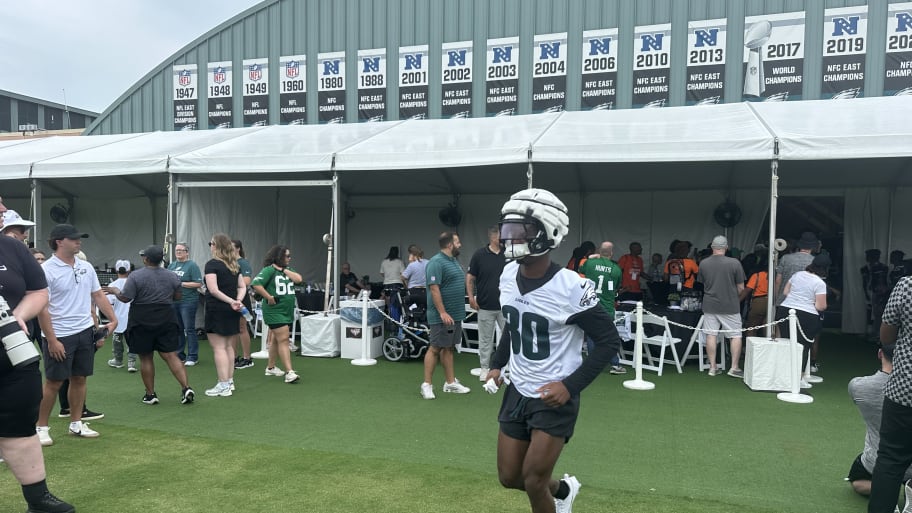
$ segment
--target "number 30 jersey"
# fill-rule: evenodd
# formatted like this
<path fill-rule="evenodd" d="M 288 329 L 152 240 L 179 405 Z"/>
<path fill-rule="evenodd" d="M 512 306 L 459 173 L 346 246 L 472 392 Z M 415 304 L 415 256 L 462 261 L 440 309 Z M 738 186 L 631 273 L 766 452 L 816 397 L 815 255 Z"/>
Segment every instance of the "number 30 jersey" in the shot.
<path fill-rule="evenodd" d="M 538 388 L 550 382 L 563 380 L 579 368 L 582 362 L 581 350 L 584 338 L 583 330 L 575 324 L 566 323 L 570 317 L 591 309 L 597 305 L 598 301 L 593 282 L 568 269 L 551 270 L 558 266 L 552 264 L 552 268 L 541 281 L 518 278 L 520 266 L 516 261 L 506 264 L 500 279 L 500 299 L 510 345 L 510 379 L 518 391 L 526 397 L 539 397 Z M 521 283 L 533 286 L 528 290 L 522 290 Z"/>

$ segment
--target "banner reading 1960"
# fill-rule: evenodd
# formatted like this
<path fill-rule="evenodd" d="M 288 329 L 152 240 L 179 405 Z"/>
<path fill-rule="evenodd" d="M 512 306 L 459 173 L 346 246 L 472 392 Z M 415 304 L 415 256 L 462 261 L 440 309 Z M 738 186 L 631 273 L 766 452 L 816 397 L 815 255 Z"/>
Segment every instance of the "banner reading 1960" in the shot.
<path fill-rule="evenodd" d="M 306 55 L 301 55 L 279 57 L 279 78 L 280 88 L 279 111 L 281 124 L 306 124 Z"/>
<path fill-rule="evenodd" d="M 197 130 L 198 102 L 198 87 L 197 64 L 173 66 L 173 120 L 174 130 Z"/>
<path fill-rule="evenodd" d="M 268 58 L 243 59 L 243 126 L 265 126 L 268 122 L 268 95 L 269 91 L 268 74 Z"/>
<path fill-rule="evenodd" d="M 912 2 L 888 4 L 886 44 L 884 95 L 912 95 Z"/>
<path fill-rule="evenodd" d="M 473 57 L 472 59 L 473 41 L 443 43 L 442 48 L 442 59 L 441 96 L 442 100 L 441 117 L 446 118 L 471 118 L 472 104 Z"/>
<path fill-rule="evenodd" d="M 667 103 L 669 95 L 671 48 L 671 23 L 634 27 L 633 81 L 634 85 L 632 101 L 633 107 L 663 107 Z"/>
<path fill-rule="evenodd" d="M 823 45 L 821 98 L 846 99 L 855 98 L 863 95 L 865 61 L 867 46 L 866 42 L 868 21 L 867 6 L 862 5 L 853 7 L 826 9 L 824 14 L 823 33 Z"/>
<path fill-rule="evenodd" d="M 429 82 L 428 71 L 429 64 L 428 57 L 428 44 L 418 46 L 400 47 L 398 60 L 399 112 L 400 119 L 424 119 L 428 117 L 428 86 Z"/>
<path fill-rule="evenodd" d="M 804 54 L 805 13 L 801 12 L 754 16 L 745 18 L 745 30 L 743 59 L 745 72 L 743 94 L 745 100 L 782 101 L 801 99 L 802 93 Z"/>
<path fill-rule="evenodd" d="M 386 75 L 386 48 L 358 50 L 358 120 L 372 122 L 383 121 L 386 117 L 386 88 L 387 84 Z"/>
<path fill-rule="evenodd" d="M 545 112 L 554 112 L 563 110 L 565 106 L 567 87 L 567 32 L 554 34 L 534 35 L 532 62 L 533 69 L 532 92 L 532 113 Z"/>
<path fill-rule="evenodd" d="M 511 37 L 510 38 L 492 39 L 487 40 L 486 65 L 486 115 L 493 116 L 512 115 L 516 113 L 518 105 L 519 49 L 519 37 Z"/>
<path fill-rule="evenodd" d="M 232 82 L 233 78 L 231 61 L 210 62 L 207 67 L 208 89 L 208 124 L 210 129 L 219 128 L 231 128 L 233 112 L 233 99 Z"/>
<path fill-rule="evenodd" d="M 345 67 L 345 51 L 339 52 L 319 53 L 317 59 L 318 87 L 317 95 L 318 113 L 318 119 L 320 123 L 345 123 L 346 100 Z"/>
<path fill-rule="evenodd" d="M 727 19 L 713 19 L 715 20 L 693 21 L 689 22 L 688 27 L 686 98 L 686 105 L 701 105 L 721 103 L 723 99 L 727 33 L 726 29 Z"/>
<path fill-rule="evenodd" d="M 618 28 L 583 31 L 582 54 L 581 108 L 592 110 L 608 110 L 613 108 L 616 104 L 617 58 L 618 58 L 617 43 Z"/>

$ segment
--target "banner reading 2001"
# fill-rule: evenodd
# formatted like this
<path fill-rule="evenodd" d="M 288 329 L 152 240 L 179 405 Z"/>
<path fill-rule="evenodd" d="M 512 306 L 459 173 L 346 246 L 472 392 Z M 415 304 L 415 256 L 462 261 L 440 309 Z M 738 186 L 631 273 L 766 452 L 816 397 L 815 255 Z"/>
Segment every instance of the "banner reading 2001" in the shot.
<path fill-rule="evenodd" d="M 805 12 L 788 13 L 745 17 L 745 29 L 743 61 L 745 73 L 744 77 L 743 98 L 747 100 L 782 101 L 801 99 L 803 79 Z"/>
<path fill-rule="evenodd" d="M 193 130 L 197 129 L 198 80 L 196 63 L 189 65 L 179 65 L 173 66 L 173 118 L 174 130 Z"/>
<path fill-rule="evenodd" d="M 669 97 L 671 42 L 671 24 L 653 25 L 635 27 L 634 35 L 633 76 L 634 85 L 632 102 L 634 107 L 664 107 Z"/>
<path fill-rule="evenodd" d="M 400 47 L 398 60 L 399 90 L 399 119 L 425 119 L 428 115 L 428 69 L 429 65 L 428 58 L 428 44 L 419 46 Z"/>
<path fill-rule="evenodd" d="M 866 6 L 856 6 L 854 7 L 827 9 L 824 14 L 823 49 L 822 67 L 823 71 L 821 98 L 848 99 L 861 96 L 863 92 L 865 61 L 867 46 L 866 42 L 868 19 Z"/>
<path fill-rule="evenodd" d="M 518 107 L 519 47 L 519 37 L 510 37 L 512 38 L 492 39 L 487 41 L 486 64 L 486 115 L 493 116 L 511 115 L 515 114 Z"/>

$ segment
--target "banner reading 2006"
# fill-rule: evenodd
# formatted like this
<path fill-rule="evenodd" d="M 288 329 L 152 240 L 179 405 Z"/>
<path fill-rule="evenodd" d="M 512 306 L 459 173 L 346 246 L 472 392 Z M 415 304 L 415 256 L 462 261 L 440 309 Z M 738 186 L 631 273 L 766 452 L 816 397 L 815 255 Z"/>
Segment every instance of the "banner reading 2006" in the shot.
<path fill-rule="evenodd" d="M 515 114 L 518 107 L 519 47 L 519 37 L 492 39 L 487 40 L 486 65 L 486 115 L 493 116 L 511 115 Z"/>
<path fill-rule="evenodd" d="M 744 58 L 744 77 L 743 98 L 747 100 L 782 101 L 801 99 L 803 79 L 805 12 L 788 13 L 745 17 Z"/>
<path fill-rule="evenodd" d="M 208 124 L 210 129 L 219 128 L 231 128 L 233 113 L 233 78 L 231 61 L 209 62 L 207 71 L 208 85 Z"/>
<path fill-rule="evenodd" d="M 724 73 L 726 54 L 726 42 L 727 38 L 726 25 L 727 19 L 714 19 L 716 20 L 692 21 L 688 25 L 686 100 L 687 104 L 696 104 L 700 105 L 721 103 L 724 90 Z"/>
<path fill-rule="evenodd" d="M 539 35 L 534 36 L 533 54 L 532 109 L 533 113 L 560 111 L 564 109 L 566 100 L 567 48 L 567 32 L 562 33 Z"/>
<path fill-rule="evenodd" d="M 320 123 L 344 123 L 346 107 L 345 60 L 345 52 L 318 53 L 317 62 L 318 84 L 317 98 L 318 110 L 318 119 Z"/>
<path fill-rule="evenodd" d="M 179 65 L 173 66 L 173 120 L 174 130 L 197 130 L 198 102 L 198 87 L 197 64 Z"/>
<path fill-rule="evenodd" d="M 444 43 L 442 47 L 442 62 L 441 95 L 442 100 L 441 117 L 446 118 L 466 118 L 471 117 L 472 105 L 473 42 L 469 41 Z"/>
<path fill-rule="evenodd" d="M 608 110 L 613 108 L 616 103 L 617 61 L 618 54 L 617 47 L 617 40 L 618 28 L 593 30 L 583 32 L 581 98 L 581 108 L 592 110 Z"/>
<path fill-rule="evenodd" d="M 280 124 L 306 124 L 306 55 L 301 55 L 279 57 L 279 75 L 280 91 L 279 102 Z"/>
<path fill-rule="evenodd" d="M 823 69 L 821 98 L 847 99 L 863 96 L 865 62 L 867 45 L 866 41 L 868 20 L 867 6 L 854 6 L 856 7 L 826 9 L 824 16 L 822 69 Z"/>
<path fill-rule="evenodd" d="M 884 95 L 912 95 L 912 2 L 888 5 L 887 23 Z"/>

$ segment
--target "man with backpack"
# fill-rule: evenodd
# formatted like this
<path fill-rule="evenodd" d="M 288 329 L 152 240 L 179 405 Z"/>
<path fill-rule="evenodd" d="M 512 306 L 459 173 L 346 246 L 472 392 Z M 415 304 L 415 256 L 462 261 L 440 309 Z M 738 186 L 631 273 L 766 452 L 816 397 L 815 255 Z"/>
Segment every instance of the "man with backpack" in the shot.
<path fill-rule="evenodd" d="M 693 289 L 695 284 L 695 278 L 700 268 L 695 261 L 687 256 L 692 245 L 687 241 L 677 241 L 672 254 L 666 262 L 664 272 L 665 276 L 665 280 L 669 285 L 669 293 L 679 293 L 683 290 L 688 289 Z"/>

